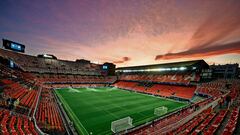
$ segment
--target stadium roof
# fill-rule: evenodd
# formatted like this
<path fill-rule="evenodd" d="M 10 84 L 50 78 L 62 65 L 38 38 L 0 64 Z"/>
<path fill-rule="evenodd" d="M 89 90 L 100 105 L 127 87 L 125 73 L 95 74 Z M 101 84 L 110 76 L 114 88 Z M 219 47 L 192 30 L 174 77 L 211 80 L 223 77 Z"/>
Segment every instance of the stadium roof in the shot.
<path fill-rule="evenodd" d="M 116 69 L 119 70 L 124 70 L 139 69 L 144 69 L 159 68 L 165 68 L 180 67 L 197 67 L 195 68 L 203 67 L 201 68 L 209 67 L 209 65 L 203 60 L 195 60 L 191 61 L 185 61 L 181 62 L 167 63 L 160 64 L 146 65 L 136 66 L 124 67 L 120 67 Z"/>

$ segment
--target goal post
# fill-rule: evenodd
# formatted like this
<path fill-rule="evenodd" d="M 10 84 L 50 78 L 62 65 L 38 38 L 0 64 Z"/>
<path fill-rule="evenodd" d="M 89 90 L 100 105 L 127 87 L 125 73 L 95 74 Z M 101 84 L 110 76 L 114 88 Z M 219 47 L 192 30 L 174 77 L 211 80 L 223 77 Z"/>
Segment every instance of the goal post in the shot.
<path fill-rule="evenodd" d="M 123 118 L 112 122 L 111 125 L 111 129 L 113 133 L 117 133 L 128 129 L 133 127 L 133 123 L 132 125 L 133 119 L 132 118 L 128 116 L 128 117 Z"/>
<path fill-rule="evenodd" d="M 154 109 L 154 114 L 158 116 L 161 116 L 167 113 L 168 112 L 168 108 L 164 106 L 159 107 Z"/>

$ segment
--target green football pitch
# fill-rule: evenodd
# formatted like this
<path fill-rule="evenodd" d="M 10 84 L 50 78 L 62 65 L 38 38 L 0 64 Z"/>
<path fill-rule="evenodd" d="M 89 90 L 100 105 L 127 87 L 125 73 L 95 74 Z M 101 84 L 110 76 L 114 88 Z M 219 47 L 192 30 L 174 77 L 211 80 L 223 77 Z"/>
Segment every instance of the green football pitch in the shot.
<path fill-rule="evenodd" d="M 55 91 L 63 105 L 70 118 L 73 122 L 79 134 L 97 134 L 99 135 L 112 134 L 111 127 L 111 122 L 123 118 L 130 116 L 133 120 L 133 125 L 136 126 L 150 121 L 155 119 L 161 116 L 154 115 L 154 109 L 159 107 L 164 106 L 168 108 L 168 113 L 176 110 L 188 105 L 187 103 L 179 102 L 172 100 L 156 97 L 149 95 L 132 92 L 116 88 L 107 87 L 105 88 L 76 88 L 78 89 L 71 88 L 67 88 L 55 90 Z"/>

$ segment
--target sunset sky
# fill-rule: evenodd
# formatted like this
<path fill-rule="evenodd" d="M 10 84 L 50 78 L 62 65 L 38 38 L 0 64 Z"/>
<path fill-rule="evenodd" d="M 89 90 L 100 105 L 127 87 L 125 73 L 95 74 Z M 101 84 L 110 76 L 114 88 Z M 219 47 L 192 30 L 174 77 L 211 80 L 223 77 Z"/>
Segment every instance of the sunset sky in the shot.
<path fill-rule="evenodd" d="M 198 59 L 203 59 L 210 64 L 214 63 L 218 64 L 231 63 L 240 63 L 240 0 L 0 0 L 0 38 L 5 38 L 26 44 L 26 53 L 33 55 L 45 53 L 53 54 L 61 59 L 72 60 L 84 58 L 92 61 L 101 63 L 106 62 L 114 62 L 118 67 L 125 66 L 141 65 L 162 63 Z"/>

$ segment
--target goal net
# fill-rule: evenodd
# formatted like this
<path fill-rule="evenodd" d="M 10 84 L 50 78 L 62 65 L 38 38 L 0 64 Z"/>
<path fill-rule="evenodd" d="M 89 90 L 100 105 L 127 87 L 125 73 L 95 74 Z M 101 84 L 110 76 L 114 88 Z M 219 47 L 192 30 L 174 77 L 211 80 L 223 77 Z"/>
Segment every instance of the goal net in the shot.
<path fill-rule="evenodd" d="M 166 114 L 168 112 L 168 108 L 164 106 L 159 107 L 154 109 L 154 114 L 158 116 L 160 116 Z"/>
<path fill-rule="evenodd" d="M 122 131 L 126 130 L 133 127 L 132 121 L 134 120 L 130 117 L 126 117 L 121 119 L 120 119 L 112 122 L 111 124 L 111 128 L 112 132 L 116 133 Z"/>

